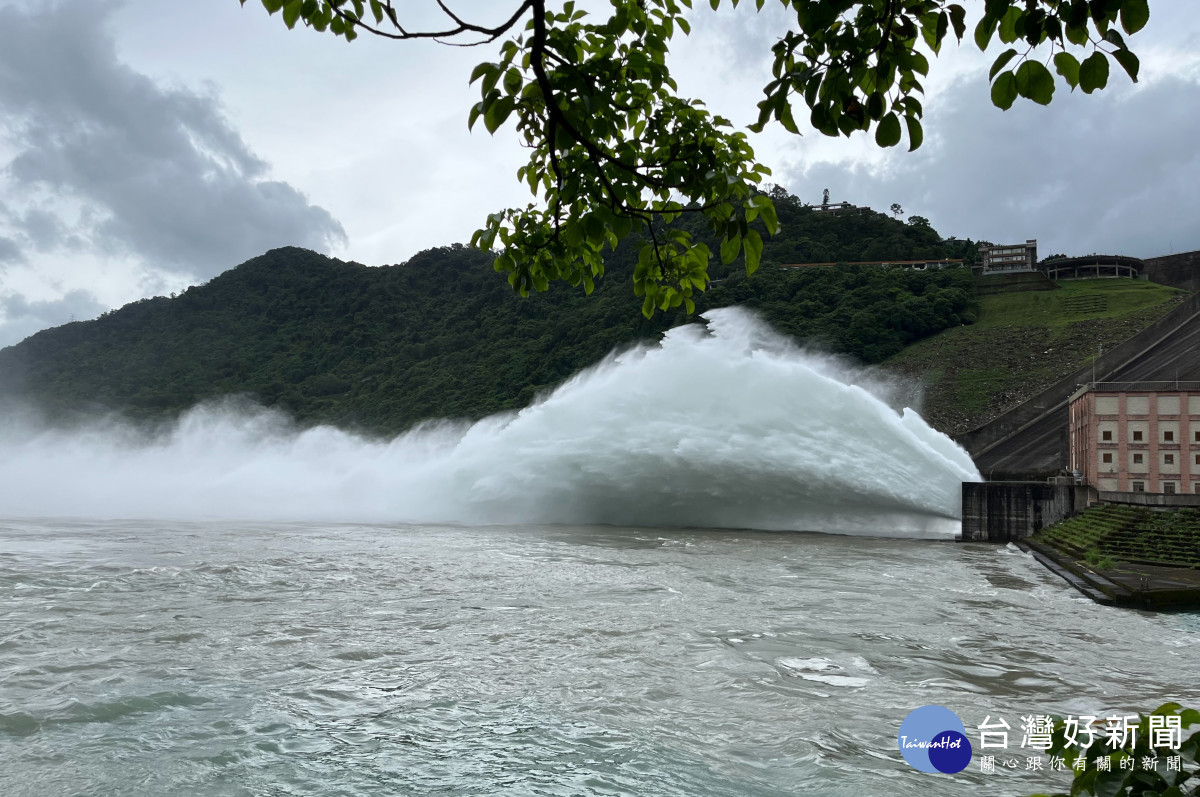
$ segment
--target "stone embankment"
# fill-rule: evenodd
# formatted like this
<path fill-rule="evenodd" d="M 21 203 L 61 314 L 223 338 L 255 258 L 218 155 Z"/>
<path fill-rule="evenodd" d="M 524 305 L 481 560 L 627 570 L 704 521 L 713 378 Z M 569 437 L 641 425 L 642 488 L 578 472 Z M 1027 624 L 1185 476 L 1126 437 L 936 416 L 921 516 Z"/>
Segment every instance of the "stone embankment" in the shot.
<path fill-rule="evenodd" d="M 1192 609 L 1200 607 L 1200 496 L 1123 493 L 1098 493 L 1091 487 L 1030 482 L 993 482 L 963 484 L 963 541 L 1013 542 L 1085 595 L 1101 604 L 1144 609 Z"/>

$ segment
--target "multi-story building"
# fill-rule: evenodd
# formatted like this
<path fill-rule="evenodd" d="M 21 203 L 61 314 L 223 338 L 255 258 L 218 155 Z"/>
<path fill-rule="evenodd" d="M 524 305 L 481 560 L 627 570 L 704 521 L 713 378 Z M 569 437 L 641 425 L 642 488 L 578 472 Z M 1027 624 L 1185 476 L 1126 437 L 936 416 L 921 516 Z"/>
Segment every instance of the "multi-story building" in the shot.
<path fill-rule="evenodd" d="M 1070 468 L 1082 477 L 1083 481 L 1101 491 L 1119 491 L 1165 493 L 1200 493 L 1200 382 L 1133 382 L 1129 383 L 1095 383 L 1083 386 L 1069 399 Z"/>
<path fill-rule="evenodd" d="M 978 249 L 978 261 L 982 266 L 983 273 L 998 273 L 1016 271 L 1032 271 L 1037 269 L 1037 239 L 1028 239 L 1025 244 L 1001 245 L 981 245 Z"/>

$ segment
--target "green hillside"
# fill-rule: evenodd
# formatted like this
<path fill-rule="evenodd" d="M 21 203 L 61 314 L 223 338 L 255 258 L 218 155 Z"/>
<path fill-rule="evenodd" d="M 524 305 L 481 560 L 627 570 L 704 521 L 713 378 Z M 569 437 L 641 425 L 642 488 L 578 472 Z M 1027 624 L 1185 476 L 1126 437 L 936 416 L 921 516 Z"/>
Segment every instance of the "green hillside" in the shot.
<path fill-rule="evenodd" d="M 97 319 L 44 331 L 0 352 L 0 396 L 34 401 L 56 416 L 114 410 L 139 418 L 165 418 L 207 398 L 246 393 L 267 405 L 283 408 L 305 423 L 328 422 L 380 432 L 396 432 L 428 417 L 475 417 L 518 406 L 611 352 L 689 320 L 679 310 L 645 320 L 630 285 L 630 251 L 618 250 L 607 262 L 608 273 L 591 297 L 562 288 L 521 300 L 491 268 L 491 255 L 458 246 L 426 251 L 402 265 L 371 268 L 292 248 L 273 250 L 176 297 L 139 301 Z M 925 336 L 975 320 L 976 308 L 969 270 L 959 268 L 925 272 L 867 267 L 784 269 L 772 264 L 810 260 L 923 259 L 955 255 L 927 225 L 905 224 L 879 213 L 818 213 L 785 195 L 775 195 L 783 231 L 766 243 L 763 269 L 747 279 L 740 263 L 713 269 L 714 284 L 698 304 L 698 311 L 737 303 L 757 309 L 776 329 L 865 362 L 878 362 Z"/>
<path fill-rule="evenodd" d="M 996 294 L 979 297 L 980 311 L 976 324 L 953 328 L 919 342 L 886 361 L 885 368 L 923 383 L 925 391 L 922 414 L 934 427 L 951 434 L 966 432 L 1001 414 L 1091 362 L 1101 348 L 1107 350 L 1141 330 L 1174 307 L 1184 297 L 1180 290 L 1139 280 L 1111 278 L 1060 282 L 1058 290 Z"/>

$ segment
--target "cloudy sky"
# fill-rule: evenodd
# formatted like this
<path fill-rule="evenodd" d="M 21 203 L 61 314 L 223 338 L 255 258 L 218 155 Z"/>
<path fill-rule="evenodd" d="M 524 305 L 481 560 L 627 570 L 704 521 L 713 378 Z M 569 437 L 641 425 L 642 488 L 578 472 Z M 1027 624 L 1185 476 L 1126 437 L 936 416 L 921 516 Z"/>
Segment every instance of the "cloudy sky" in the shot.
<path fill-rule="evenodd" d="M 46 327 L 88 318 L 137 298 L 171 293 L 214 276 L 272 247 L 295 244 L 375 266 L 403 261 L 425 248 L 466 240 L 489 212 L 530 200 L 514 177 L 525 156 L 510 132 L 468 134 L 465 117 L 476 96 L 467 81 L 473 65 L 491 56 L 486 48 L 464 49 L 361 38 L 352 44 L 308 31 L 289 32 L 252 0 L 242 9 L 236 0 L 66 0 L 0 0 L 0 347 Z M 1106 92 L 1088 97 L 1061 86 L 1048 109 L 1022 101 L 1005 113 L 989 105 L 986 70 L 991 58 L 968 46 L 942 54 L 927 84 L 925 145 L 916 153 L 877 150 L 867 139 L 827 139 L 814 132 L 798 138 L 775 128 L 753 139 L 758 154 L 774 171 L 774 181 L 810 202 L 828 188 L 833 198 L 885 210 L 894 202 L 929 219 L 942 234 L 1004 242 L 1037 238 L 1042 254 L 1108 252 L 1147 256 L 1200 249 L 1200 22 L 1193 0 L 1154 0 L 1150 25 L 1130 42 L 1144 64 L 1139 85 L 1115 71 Z M 714 13 L 698 2 L 692 36 L 677 43 L 672 62 L 683 91 L 743 125 L 754 120 L 762 86 L 769 78 L 769 48 L 786 18 L 772 3 L 758 15 L 751 4 Z M 499 16 L 508 3 L 461 0 L 457 7 Z"/>

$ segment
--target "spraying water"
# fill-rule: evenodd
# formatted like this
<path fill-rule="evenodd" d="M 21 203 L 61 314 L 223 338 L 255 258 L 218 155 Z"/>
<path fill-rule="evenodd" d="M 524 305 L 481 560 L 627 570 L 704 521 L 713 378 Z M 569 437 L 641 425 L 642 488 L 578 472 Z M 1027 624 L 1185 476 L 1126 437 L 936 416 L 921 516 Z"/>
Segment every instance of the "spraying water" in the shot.
<path fill-rule="evenodd" d="M 743 310 L 723 309 L 706 313 L 706 326 L 690 325 L 668 331 L 659 345 L 613 355 L 519 413 L 493 416 L 473 424 L 428 424 L 389 441 L 366 439 L 328 426 L 298 431 L 279 413 L 227 403 L 196 407 L 164 434 L 148 438 L 138 429 L 115 421 L 69 432 L 31 429 L 11 421 L 0 433 L 0 514 L 105 517 L 219 518 L 492 524 L 555 523 L 812 530 L 881 535 L 952 537 L 959 531 L 960 482 L 979 478 L 968 454 L 909 409 L 897 413 L 883 399 L 884 387 L 845 383 L 846 366 L 796 349 Z"/>

